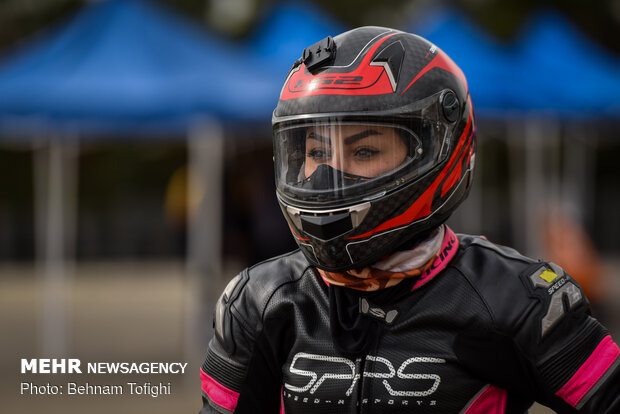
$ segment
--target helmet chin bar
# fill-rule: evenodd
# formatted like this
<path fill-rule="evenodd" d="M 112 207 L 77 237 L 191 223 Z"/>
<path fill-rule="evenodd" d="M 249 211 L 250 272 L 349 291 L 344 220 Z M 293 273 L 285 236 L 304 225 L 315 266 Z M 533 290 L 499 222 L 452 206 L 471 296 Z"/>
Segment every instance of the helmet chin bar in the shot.
<path fill-rule="evenodd" d="M 297 208 L 286 204 L 286 212 L 291 220 L 299 230 L 303 230 L 304 233 L 322 241 L 326 241 L 342 235 L 358 227 L 362 222 L 366 216 L 371 206 L 371 202 L 365 202 L 359 204 L 343 208 L 326 210 L 313 210 Z"/>
<path fill-rule="evenodd" d="M 324 270 L 337 272 L 370 265 L 378 260 L 383 256 L 414 236 L 436 227 L 446 221 L 456 207 L 466 196 L 471 186 L 474 162 L 473 158 L 459 182 L 443 202 L 429 215 L 409 223 L 379 232 L 363 239 L 348 239 L 342 234 L 325 241 L 303 229 L 303 222 L 310 217 L 324 217 L 322 232 L 329 232 L 330 226 L 348 228 L 340 224 L 332 224 L 342 220 L 349 220 L 351 229 L 354 222 L 356 227 L 362 224 L 363 219 L 367 216 L 370 210 L 370 201 L 345 208 L 328 210 L 308 210 L 289 206 L 278 196 L 282 210 L 294 233 L 300 232 L 301 237 L 296 235 L 296 240 L 305 256 L 314 265 Z"/>

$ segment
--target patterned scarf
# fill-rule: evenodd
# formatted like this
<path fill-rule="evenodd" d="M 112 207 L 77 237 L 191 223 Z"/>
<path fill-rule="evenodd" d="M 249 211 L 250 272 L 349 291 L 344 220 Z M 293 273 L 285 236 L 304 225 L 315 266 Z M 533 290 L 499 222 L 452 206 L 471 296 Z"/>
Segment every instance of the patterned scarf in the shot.
<path fill-rule="evenodd" d="M 426 239 L 410 250 L 396 252 L 371 266 L 339 272 L 329 272 L 319 269 L 319 273 L 326 283 L 363 291 L 374 291 L 396 285 L 406 278 L 416 277 L 421 275 L 431 267 L 439 255 L 445 231 L 443 224 Z"/>

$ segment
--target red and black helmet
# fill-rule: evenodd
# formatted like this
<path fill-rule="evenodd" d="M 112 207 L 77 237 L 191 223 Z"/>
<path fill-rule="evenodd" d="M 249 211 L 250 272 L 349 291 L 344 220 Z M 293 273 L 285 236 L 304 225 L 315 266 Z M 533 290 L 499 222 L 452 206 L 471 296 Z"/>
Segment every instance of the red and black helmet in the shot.
<path fill-rule="evenodd" d="M 453 61 L 435 45 L 416 35 L 382 27 L 361 27 L 321 41 L 305 50 L 288 74 L 273 116 L 274 160 L 278 200 L 296 241 L 307 258 L 314 265 L 327 271 L 342 271 L 374 263 L 406 242 L 420 237 L 444 222 L 468 194 L 472 179 L 476 141 L 475 119 L 465 76 Z"/>

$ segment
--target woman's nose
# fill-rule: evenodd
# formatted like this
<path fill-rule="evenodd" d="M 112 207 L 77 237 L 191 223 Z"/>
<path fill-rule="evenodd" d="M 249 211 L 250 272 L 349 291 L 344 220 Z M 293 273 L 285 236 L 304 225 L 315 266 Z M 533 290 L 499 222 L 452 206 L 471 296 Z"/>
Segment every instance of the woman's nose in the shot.
<path fill-rule="evenodd" d="M 333 149 L 332 151 L 332 155 L 329 160 L 328 165 L 337 170 L 341 171 L 346 172 L 345 169 L 347 164 L 347 160 L 345 159 L 344 155 L 340 149 Z"/>

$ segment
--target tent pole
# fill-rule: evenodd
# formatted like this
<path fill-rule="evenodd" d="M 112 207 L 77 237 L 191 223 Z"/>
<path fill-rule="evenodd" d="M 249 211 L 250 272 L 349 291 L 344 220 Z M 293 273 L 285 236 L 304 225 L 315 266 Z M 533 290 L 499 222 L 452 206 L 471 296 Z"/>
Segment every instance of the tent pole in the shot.
<path fill-rule="evenodd" d="M 223 173 L 224 163 L 224 134 L 221 125 L 214 120 L 210 120 L 190 129 L 188 136 L 188 230 L 186 267 L 188 276 L 188 300 L 186 300 L 186 319 L 185 352 L 188 360 L 202 359 L 206 350 L 206 344 L 212 333 L 212 311 L 219 292 L 223 289 L 222 272 Z"/>
<path fill-rule="evenodd" d="M 534 257 L 541 257 L 543 245 L 542 240 L 544 221 L 553 202 L 558 200 L 560 191 L 559 164 L 560 127 L 556 118 L 533 118 L 526 120 L 525 131 L 525 179 L 524 198 L 525 220 L 525 254 Z"/>
<path fill-rule="evenodd" d="M 509 170 L 508 178 L 512 235 L 513 243 L 519 250 L 525 249 L 526 243 L 525 239 L 526 228 L 525 223 L 526 221 L 524 209 L 520 208 L 523 204 L 525 189 L 524 167 L 525 165 L 525 148 L 524 129 L 521 120 L 510 120 L 505 122 L 506 132 L 505 136 L 507 142 Z"/>
<path fill-rule="evenodd" d="M 544 128 L 541 120 L 530 118 L 526 120 L 525 131 L 525 181 L 523 203 L 525 214 L 525 253 L 530 256 L 536 257 L 540 257 L 541 253 L 541 248 L 539 234 L 540 215 L 544 206 L 545 197 L 545 171 L 544 173 L 545 159 L 543 152 L 545 145 Z"/>
<path fill-rule="evenodd" d="M 67 319 L 67 303 L 69 298 L 68 283 L 73 271 L 73 260 L 67 260 L 70 253 L 72 258 L 75 224 L 77 152 L 77 142 L 70 137 L 57 138 L 52 136 L 44 146 L 35 149 L 34 170 L 36 241 L 36 265 L 42 291 L 42 302 L 39 320 L 40 344 L 41 352 L 45 355 L 65 355 L 68 351 L 67 341 L 69 333 L 69 323 Z"/>

